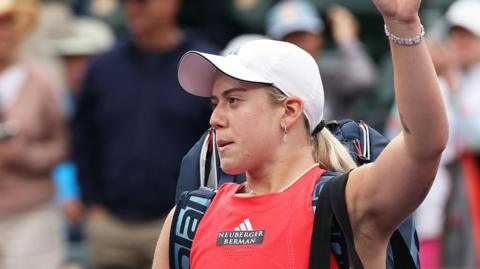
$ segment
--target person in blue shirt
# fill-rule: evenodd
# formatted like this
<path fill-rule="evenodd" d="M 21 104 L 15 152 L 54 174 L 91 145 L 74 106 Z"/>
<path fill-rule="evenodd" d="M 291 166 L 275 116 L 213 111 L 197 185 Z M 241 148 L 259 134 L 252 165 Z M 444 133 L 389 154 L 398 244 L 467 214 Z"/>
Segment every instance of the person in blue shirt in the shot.
<path fill-rule="evenodd" d="M 113 32 L 109 26 L 100 20 L 84 16 L 82 17 L 72 17 L 68 24 L 66 34 L 56 39 L 53 44 L 57 55 L 60 59 L 63 67 L 63 72 L 67 88 L 63 99 L 66 112 L 69 119 L 73 118 L 76 112 L 76 102 L 80 92 L 88 63 L 96 55 L 105 51 L 112 46 L 115 38 Z M 77 167 L 70 158 L 58 165 L 53 172 L 53 176 L 57 190 L 56 198 L 57 202 L 62 208 L 65 220 L 65 227 L 69 245 L 67 257 L 65 262 L 69 265 L 76 265 L 85 267 L 89 266 L 89 256 L 86 247 L 86 242 L 84 234 L 84 209 L 80 199 L 80 193 L 77 176 Z"/>

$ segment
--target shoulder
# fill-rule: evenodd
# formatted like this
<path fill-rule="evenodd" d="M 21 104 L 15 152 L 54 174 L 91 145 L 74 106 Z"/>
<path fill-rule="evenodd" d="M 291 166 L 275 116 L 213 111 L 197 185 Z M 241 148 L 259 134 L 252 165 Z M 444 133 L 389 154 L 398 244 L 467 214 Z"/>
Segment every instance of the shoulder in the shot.
<path fill-rule="evenodd" d="M 116 42 L 110 49 L 106 51 L 94 56 L 90 58 L 90 68 L 108 68 L 115 67 L 114 63 L 120 62 L 127 57 L 128 53 L 130 47 L 132 47 L 133 41 L 129 38 L 127 38 Z"/>
<path fill-rule="evenodd" d="M 31 87 L 36 89 L 36 92 L 41 93 L 43 97 L 50 96 L 54 96 L 61 95 L 61 91 L 59 86 L 51 79 L 52 74 L 50 69 L 45 65 L 41 63 L 37 62 L 22 62 L 15 67 L 19 72 L 24 74 L 25 78 L 25 82 L 24 87 Z"/>
<path fill-rule="evenodd" d="M 346 174 L 347 174 L 347 179 L 349 173 L 340 172 L 325 170 L 322 169 L 315 184 L 314 193 L 314 200 L 318 196 L 325 185 L 325 184 L 329 182 L 336 177 Z"/>
<path fill-rule="evenodd" d="M 129 40 L 120 40 L 110 49 L 97 55 L 90 57 L 84 82 L 83 87 L 88 89 L 97 83 L 102 83 L 106 81 L 112 81 L 112 75 L 131 66 L 127 63 L 131 53 L 129 53 L 131 45 Z"/>
<path fill-rule="evenodd" d="M 35 80 L 37 84 L 38 83 L 42 84 L 51 85 L 54 83 L 49 80 L 49 72 L 47 66 L 42 63 L 34 61 L 24 61 L 19 63 L 15 66 L 11 68 L 13 69 L 14 68 L 26 74 L 26 78 L 30 79 L 31 80 Z"/>
<path fill-rule="evenodd" d="M 225 183 L 220 186 L 215 192 L 215 194 L 213 198 L 214 199 L 219 200 L 217 199 L 222 199 L 230 197 L 232 197 L 237 193 L 239 189 L 241 184 L 235 183 L 229 182 L 231 183 Z"/>
<path fill-rule="evenodd" d="M 51 71 L 48 66 L 47 66 L 41 62 L 31 61 L 26 61 L 16 64 L 18 65 L 12 67 L 11 71 L 16 73 L 17 76 L 23 78 L 22 88 L 28 92 L 28 95 L 34 102 L 45 114 L 46 118 L 52 119 L 65 118 L 65 113 L 62 101 L 62 97 L 64 96 L 64 92 L 59 85 L 50 77 L 52 76 Z"/>
<path fill-rule="evenodd" d="M 225 183 L 220 186 L 218 190 L 214 190 L 206 187 L 201 187 L 197 189 L 189 191 L 185 191 L 180 194 L 177 204 L 177 206 L 183 207 L 185 203 L 191 203 L 191 201 L 198 202 L 197 198 L 201 198 L 202 203 L 209 203 L 215 198 L 220 196 L 224 196 L 230 194 L 235 194 L 238 189 L 239 184 L 235 183 Z M 196 197 L 193 200 L 192 197 Z"/>
<path fill-rule="evenodd" d="M 227 191 L 233 190 L 237 191 L 237 190 L 241 184 L 230 182 L 229 183 L 225 183 L 220 186 L 217 192 L 217 193 Z"/>

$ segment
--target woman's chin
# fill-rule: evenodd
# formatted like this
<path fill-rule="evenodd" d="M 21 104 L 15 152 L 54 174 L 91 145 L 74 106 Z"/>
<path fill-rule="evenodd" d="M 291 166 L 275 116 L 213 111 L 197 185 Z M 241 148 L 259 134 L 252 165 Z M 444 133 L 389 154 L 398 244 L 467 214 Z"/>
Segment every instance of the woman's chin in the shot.
<path fill-rule="evenodd" d="M 221 168 L 224 173 L 231 175 L 235 175 L 242 174 L 244 171 L 244 169 L 243 169 L 237 165 L 235 165 L 226 161 L 225 162 L 221 161 Z"/>

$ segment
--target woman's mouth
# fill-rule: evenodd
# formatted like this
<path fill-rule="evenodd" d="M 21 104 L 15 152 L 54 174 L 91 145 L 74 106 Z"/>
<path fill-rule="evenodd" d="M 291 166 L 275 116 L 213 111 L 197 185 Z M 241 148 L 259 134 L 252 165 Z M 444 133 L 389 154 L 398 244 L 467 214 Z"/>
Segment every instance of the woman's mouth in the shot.
<path fill-rule="evenodd" d="M 224 151 L 232 144 L 234 143 L 231 141 L 221 140 L 217 140 L 217 144 L 218 146 L 219 152 L 223 152 Z"/>

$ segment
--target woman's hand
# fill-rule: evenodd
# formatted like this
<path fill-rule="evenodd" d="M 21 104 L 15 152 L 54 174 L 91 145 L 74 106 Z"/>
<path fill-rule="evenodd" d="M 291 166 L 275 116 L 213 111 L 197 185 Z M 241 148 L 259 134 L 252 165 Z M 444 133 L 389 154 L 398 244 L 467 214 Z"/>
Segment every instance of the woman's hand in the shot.
<path fill-rule="evenodd" d="M 395 21 L 399 23 L 407 23 L 405 24 L 415 23 L 418 19 L 418 11 L 420 6 L 421 0 L 372 0 L 374 4 L 382 15 L 386 21 Z"/>

